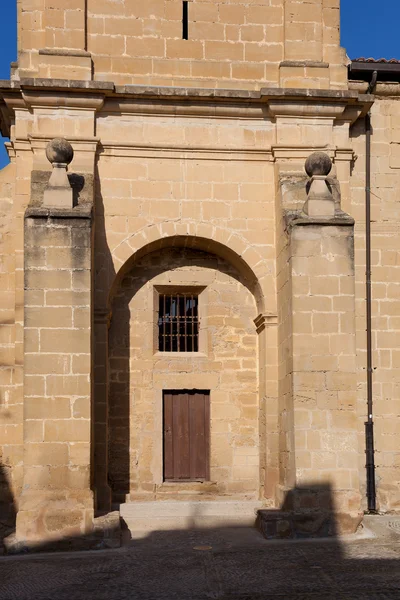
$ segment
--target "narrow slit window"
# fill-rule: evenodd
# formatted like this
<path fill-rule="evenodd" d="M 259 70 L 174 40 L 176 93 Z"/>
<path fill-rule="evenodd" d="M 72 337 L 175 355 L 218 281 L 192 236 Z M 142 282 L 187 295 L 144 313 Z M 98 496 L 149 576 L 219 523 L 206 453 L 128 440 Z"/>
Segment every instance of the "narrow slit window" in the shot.
<path fill-rule="evenodd" d="M 164 352 L 198 352 L 199 348 L 199 325 L 198 302 L 198 296 L 193 294 L 159 294 L 159 307 L 158 330 L 159 351 Z"/>
<path fill-rule="evenodd" d="M 188 2 L 189 1 L 185 0 L 183 2 L 182 24 L 182 39 L 187 40 L 188 40 L 188 31 L 189 27 L 188 22 Z"/>

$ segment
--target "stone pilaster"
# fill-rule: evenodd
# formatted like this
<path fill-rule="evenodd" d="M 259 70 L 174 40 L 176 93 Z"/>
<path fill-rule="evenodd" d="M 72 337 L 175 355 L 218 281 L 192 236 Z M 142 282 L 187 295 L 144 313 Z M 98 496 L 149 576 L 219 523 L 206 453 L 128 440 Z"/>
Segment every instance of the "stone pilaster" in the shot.
<path fill-rule="evenodd" d="M 289 224 L 290 244 L 290 267 L 292 298 L 292 329 L 293 371 L 292 375 L 294 446 L 294 482 L 297 489 L 319 491 L 308 498 L 315 509 L 327 509 L 326 503 L 330 501 L 341 531 L 354 531 L 361 518 L 359 486 L 356 399 L 357 380 L 356 375 L 354 252 L 354 220 L 339 210 L 332 217 L 333 198 L 329 201 L 325 182 L 321 181 L 329 169 L 316 173 L 317 156 L 309 174 L 320 178 L 310 202 L 320 209 L 325 205 L 326 213 L 312 217 L 300 212 Z M 304 502 L 304 495 L 300 494 L 300 502 Z M 316 198 L 320 186 L 320 199 Z M 305 508 L 301 505 L 293 508 Z"/>
<path fill-rule="evenodd" d="M 103 512 L 110 510 L 111 504 L 111 490 L 108 484 L 108 421 L 109 417 L 108 410 L 109 383 L 108 380 L 108 331 L 110 324 L 110 313 L 106 310 L 96 310 L 94 314 L 94 368 L 95 372 L 94 383 L 93 421 L 94 441 L 93 453 L 94 477 L 95 505 L 98 510 Z"/>
<path fill-rule="evenodd" d="M 69 536 L 79 536 L 91 532 L 93 528 L 94 507 L 91 486 L 91 444 L 92 428 L 91 407 L 92 385 L 92 302 L 91 298 L 92 266 L 92 204 L 83 204 L 73 207 L 29 206 L 25 214 L 25 258 L 24 263 L 25 283 L 24 366 L 24 482 L 17 518 L 17 539 L 28 543 Z M 54 204 L 47 193 L 47 204 Z M 67 197 L 61 189 L 61 198 Z"/>
<path fill-rule="evenodd" d="M 276 490 L 279 480 L 279 430 L 278 407 L 277 388 L 276 384 L 278 367 L 276 353 L 272 350 L 277 347 L 278 319 L 276 314 L 261 313 L 254 320 L 258 336 L 259 352 L 259 382 L 260 388 L 259 392 L 261 405 L 260 415 L 264 416 L 265 422 L 260 421 L 260 479 L 263 496 L 271 506 L 275 506 Z"/>

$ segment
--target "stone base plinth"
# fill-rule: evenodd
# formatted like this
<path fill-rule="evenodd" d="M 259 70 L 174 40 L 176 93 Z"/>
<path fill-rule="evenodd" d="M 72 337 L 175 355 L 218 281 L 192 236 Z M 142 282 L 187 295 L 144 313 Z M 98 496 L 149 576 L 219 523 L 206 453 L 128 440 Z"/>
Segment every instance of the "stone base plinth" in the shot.
<path fill-rule="evenodd" d="M 121 522 L 119 512 L 115 511 L 99 517 L 88 519 L 88 513 L 85 513 L 86 522 L 81 523 L 81 528 L 86 527 L 86 531 L 78 530 L 76 526 L 65 527 L 57 532 L 45 530 L 43 536 L 39 535 L 37 527 L 35 538 L 21 535 L 23 531 L 21 524 L 25 523 L 30 511 L 22 511 L 20 521 L 17 525 L 17 532 L 4 540 L 5 552 L 9 554 L 32 552 L 73 551 L 96 549 L 113 549 L 121 546 Z M 66 524 L 66 516 L 64 511 L 59 511 L 57 514 L 53 507 L 47 514 L 51 515 L 52 523 L 55 515 L 58 523 Z M 75 510 L 70 512 L 76 514 Z"/>
<path fill-rule="evenodd" d="M 355 533 L 363 518 L 363 513 L 359 512 L 349 513 L 334 513 L 322 511 L 289 511 L 259 510 L 256 522 L 256 526 L 266 539 L 295 539 L 336 537 L 340 535 Z"/>
<path fill-rule="evenodd" d="M 19 501 L 19 508 L 16 521 L 16 536 L 21 541 L 36 543 L 42 543 L 55 539 L 59 539 L 63 537 L 80 536 L 90 533 L 93 529 L 93 522 L 94 514 L 93 493 L 89 490 L 72 490 L 36 491 L 32 490 L 22 494 Z"/>

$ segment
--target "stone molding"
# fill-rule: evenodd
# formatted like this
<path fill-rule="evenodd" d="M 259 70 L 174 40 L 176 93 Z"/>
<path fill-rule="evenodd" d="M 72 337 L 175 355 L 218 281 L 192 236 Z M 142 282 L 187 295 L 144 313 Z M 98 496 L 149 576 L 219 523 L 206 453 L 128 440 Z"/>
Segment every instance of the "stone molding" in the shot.
<path fill-rule="evenodd" d="M 60 48 L 44 48 L 39 50 L 39 55 L 55 56 L 78 57 L 86 57 L 90 58 L 92 56 L 91 53 L 85 50 L 70 49 Z"/>
<path fill-rule="evenodd" d="M 302 60 L 298 61 L 294 60 L 284 60 L 278 65 L 281 67 L 297 67 L 320 68 L 324 68 L 329 69 L 329 63 L 325 62 L 316 61 L 308 60 Z"/>
<path fill-rule="evenodd" d="M 286 117 L 290 116 L 308 118 L 313 117 L 321 118 L 338 119 L 342 117 L 347 106 L 347 102 L 342 100 L 338 101 L 329 101 L 333 99 L 322 99 L 321 101 L 310 99 L 305 103 L 302 98 L 296 99 L 282 97 L 278 99 L 269 99 L 268 105 L 270 113 L 274 117 Z"/>
<path fill-rule="evenodd" d="M 260 313 L 254 320 L 256 328 L 257 334 L 259 334 L 266 328 L 272 326 L 278 326 L 278 317 L 276 314 L 264 313 Z"/>
<path fill-rule="evenodd" d="M 156 153 L 158 158 L 188 158 L 187 153 L 190 153 L 190 158 L 196 160 L 229 159 L 234 152 L 236 160 L 276 162 L 282 160 L 305 160 L 313 151 L 323 151 L 335 162 L 353 162 L 357 159 L 355 153 L 352 149 L 321 146 L 297 146 L 275 145 L 271 147 L 258 148 L 228 147 L 221 149 L 216 146 L 203 146 L 195 145 L 142 143 L 138 144 L 131 142 L 122 143 L 118 140 L 102 140 L 98 137 L 67 136 L 76 151 L 91 153 L 101 150 L 104 156 L 151 158 Z M 47 143 L 53 138 L 47 134 L 28 134 L 27 139 L 19 139 L 12 143 L 7 144 L 8 152 L 23 151 L 43 152 Z"/>
<path fill-rule="evenodd" d="M 16 81 L 0 80 L 0 92 L 2 88 L 15 89 L 21 89 L 29 87 L 36 88 L 56 88 L 110 90 L 120 94 L 137 96 L 166 97 L 176 96 L 185 97 L 208 97 L 238 99 L 259 99 L 263 97 L 293 97 L 298 98 L 302 97 L 312 99 L 330 99 L 338 101 L 345 100 L 357 101 L 360 95 L 357 90 L 337 90 L 306 88 L 292 88 L 262 87 L 258 90 L 248 90 L 237 88 L 228 89 L 218 88 L 206 88 L 166 86 L 132 84 L 128 85 L 121 85 L 115 84 L 111 81 L 104 81 L 44 78 L 27 77 Z M 372 102 L 375 97 L 363 94 L 363 99 Z"/>
<path fill-rule="evenodd" d="M 334 147 L 318 146 L 304 146 L 294 145 L 290 146 L 284 145 L 275 145 L 271 147 L 272 155 L 275 161 L 277 160 L 296 159 L 303 160 L 305 161 L 312 152 L 319 151 L 325 152 L 332 160 L 335 156 L 336 150 Z"/>
<path fill-rule="evenodd" d="M 341 148 L 337 147 L 334 151 L 334 162 L 355 162 L 356 158 L 357 158 L 356 155 L 355 151 L 351 148 Z"/>
<path fill-rule="evenodd" d="M 30 77 L 17 80 L 0 80 L 0 95 L 3 96 L 7 93 L 17 93 L 23 90 L 31 90 L 38 89 L 50 91 L 74 91 L 82 93 L 89 91 L 106 94 L 110 96 L 127 98 L 168 99 L 185 99 L 196 100 L 234 101 L 238 103 L 260 101 L 266 103 L 270 100 L 294 100 L 299 101 L 303 100 L 308 103 L 322 102 L 343 103 L 354 106 L 362 105 L 363 109 L 368 111 L 374 102 L 374 96 L 365 93 L 366 85 L 351 84 L 349 90 L 329 90 L 309 88 L 261 88 L 257 90 L 203 88 L 187 87 L 130 85 L 117 85 L 110 81 L 104 81 L 34 78 Z M 391 92 L 393 87 L 399 93 L 400 85 L 377 84 Z"/>
<path fill-rule="evenodd" d="M 82 204 L 71 208 L 46 207 L 28 206 L 25 212 L 25 218 L 44 219 L 50 218 L 71 219 L 91 219 L 93 213 L 92 204 Z"/>
<path fill-rule="evenodd" d="M 301 211 L 286 211 L 285 218 L 287 227 L 289 230 L 294 227 L 299 226 L 317 225 L 320 226 L 354 226 L 355 220 L 348 214 L 342 211 L 336 211 L 335 216 L 331 217 L 310 217 Z"/>
<path fill-rule="evenodd" d="M 75 151 L 84 152 L 95 152 L 101 139 L 97 137 L 68 136 L 68 139 L 73 146 Z M 35 151 L 36 150 L 44 151 L 47 145 L 53 138 L 52 136 L 45 134 L 36 134 L 29 134 L 27 138 L 30 143 L 31 148 Z"/>
<path fill-rule="evenodd" d="M 97 325 L 106 325 L 108 329 L 110 327 L 112 314 L 110 310 L 106 308 L 104 309 L 95 309 L 94 312 L 94 324 Z"/>
<path fill-rule="evenodd" d="M 201 147 L 197 145 L 188 145 L 184 146 L 179 144 L 175 145 L 167 143 L 156 144 L 152 143 L 139 145 L 131 142 L 123 144 L 119 141 L 106 140 L 101 142 L 101 149 L 104 150 L 104 156 L 139 157 L 152 158 L 156 152 L 157 158 L 163 157 L 168 158 L 206 160 L 220 159 L 229 160 L 235 153 L 235 160 L 250 161 L 273 161 L 272 154 L 268 148 L 253 148 L 229 147 L 221 150 L 216 146 L 207 146 Z"/>
<path fill-rule="evenodd" d="M 0 81 L 1 126 L 3 135 L 9 137 L 15 110 L 31 110 L 37 108 L 57 108 L 62 107 L 99 113 L 102 109 L 117 113 L 174 116 L 191 116 L 234 119 L 238 118 L 259 120 L 267 118 L 279 118 L 328 119 L 334 121 L 353 123 L 360 117 L 368 112 L 373 103 L 373 96 L 360 94 L 356 91 L 270 88 L 263 88 L 258 91 L 252 91 L 236 89 L 229 90 L 146 86 L 118 86 L 110 82 L 99 82 L 76 80 L 28 78 L 17 81 Z"/>
<path fill-rule="evenodd" d="M 375 87 L 374 94 L 375 98 L 386 97 L 396 97 L 400 96 L 400 82 L 380 82 L 378 81 Z M 366 94 L 369 86 L 369 83 L 362 81 L 349 81 L 349 89 L 353 91 L 357 91 L 361 94 Z"/>
<path fill-rule="evenodd" d="M 30 109 L 38 107 L 55 107 L 73 108 L 99 111 L 103 107 L 104 101 L 104 95 L 96 93 L 91 93 L 81 94 L 71 91 L 61 93 L 46 89 L 40 90 L 23 89 L 21 92 L 26 108 Z"/>

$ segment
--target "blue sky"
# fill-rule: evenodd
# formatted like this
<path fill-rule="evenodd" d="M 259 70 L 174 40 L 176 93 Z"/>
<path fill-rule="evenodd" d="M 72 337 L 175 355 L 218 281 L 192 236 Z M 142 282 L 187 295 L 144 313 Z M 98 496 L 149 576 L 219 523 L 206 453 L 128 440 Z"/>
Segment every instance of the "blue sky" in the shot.
<path fill-rule="evenodd" d="M 342 21 L 341 34 L 341 44 L 345 47 L 350 58 L 364 57 L 385 58 L 400 58 L 399 28 L 400 18 L 400 0 L 341 0 L 341 17 Z M 9 79 L 10 67 L 10 62 L 15 61 L 17 56 L 16 43 L 16 0 L 0 0 L 1 6 L 2 26 L 0 36 L 0 79 Z M 0 169 L 7 163 L 7 157 L 0 137 Z"/>
<path fill-rule="evenodd" d="M 366 57 L 383 58 L 395 58 L 400 59 L 400 47 L 398 30 L 400 19 L 400 0 L 341 0 L 341 45 L 345 47 L 350 58 Z"/>

